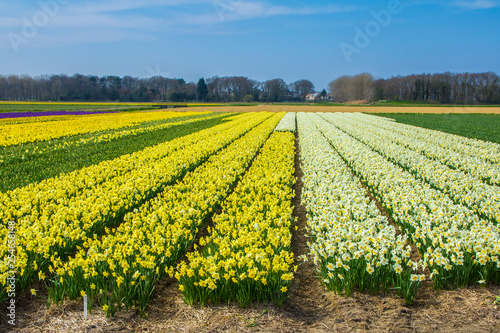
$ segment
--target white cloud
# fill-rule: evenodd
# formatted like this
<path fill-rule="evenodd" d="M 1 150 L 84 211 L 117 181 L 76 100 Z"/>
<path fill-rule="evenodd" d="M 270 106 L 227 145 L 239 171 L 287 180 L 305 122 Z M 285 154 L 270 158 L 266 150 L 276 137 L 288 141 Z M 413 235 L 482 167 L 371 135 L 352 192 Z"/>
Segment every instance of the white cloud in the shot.
<path fill-rule="evenodd" d="M 500 6 L 500 0 L 458 0 L 453 1 L 435 0 L 407 0 L 409 5 L 434 5 L 448 7 L 453 7 L 462 9 L 467 10 L 474 10 L 489 9 L 494 8 Z"/>
<path fill-rule="evenodd" d="M 153 41 L 154 37 L 147 33 L 128 31 L 124 31 L 113 29 L 90 29 L 92 30 L 78 31 L 66 31 L 55 34 L 45 31 L 40 33 L 27 44 L 20 46 L 21 53 L 26 48 L 43 49 L 41 48 L 59 47 L 64 46 L 64 47 L 88 44 L 93 44 L 108 43 L 124 41 Z M 7 38 L 4 39 L 0 38 L 0 49 L 13 49 Z"/>
<path fill-rule="evenodd" d="M 85 43 L 132 39 L 138 36 L 150 34 L 152 39 L 159 35 L 153 32 L 181 34 L 201 33 L 216 34 L 233 34 L 238 32 L 232 30 L 227 32 L 223 23 L 239 21 L 281 16 L 304 15 L 311 15 L 351 11 L 360 9 L 353 6 L 337 6 L 333 5 L 323 6 L 305 5 L 301 6 L 273 5 L 269 1 L 227 0 L 113 0 L 105 2 L 93 0 L 79 2 L 73 1 L 61 6 L 56 15 L 50 17 L 47 23 L 41 27 L 39 33 L 35 39 L 46 42 L 48 46 L 52 45 L 85 44 Z M 32 21 L 34 15 L 43 10 L 39 4 L 27 6 L 25 2 L 18 2 L 16 9 L 0 17 L 0 33 L 11 33 L 21 34 L 24 20 Z M 205 28 L 210 25 L 210 29 Z"/>
<path fill-rule="evenodd" d="M 142 29 L 146 30 L 150 27 L 157 26 L 163 24 L 162 20 L 141 16 L 124 15 L 124 16 L 117 17 L 110 15 L 103 15 L 85 14 L 87 15 L 73 16 L 63 16 L 55 18 L 52 23 L 53 26 L 74 27 L 105 27 L 112 28 L 135 29 Z"/>
<path fill-rule="evenodd" d="M 176 20 L 177 24 L 194 25 L 214 24 L 229 21 L 236 21 L 271 17 L 276 16 L 303 15 L 311 15 L 327 13 L 337 13 L 355 10 L 358 7 L 352 6 L 348 6 L 344 7 L 331 5 L 326 6 L 300 7 L 274 6 L 264 2 L 254 1 L 226 1 L 228 4 L 222 7 L 214 5 L 216 10 L 197 15 L 187 15 Z"/>
<path fill-rule="evenodd" d="M 34 44 L 40 47 L 51 46 L 59 46 L 64 45 L 64 46 L 85 44 L 102 43 L 108 43 L 120 41 L 150 41 L 154 39 L 149 34 L 130 32 L 118 31 L 110 29 L 106 29 L 102 30 L 98 30 L 72 33 L 66 33 L 57 36 L 47 35 L 40 36 L 40 39 Z"/>
<path fill-rule="evenodd" d="M 472 1 L 458 1 L 454 3 L 454 7 L 455 6 L 470 10 L 489 9 L 494 8 L 500 6 L 500 4 L 498 1 L 486 0 L 476 0 Z"/>
<path fill-rule="evenodd" d="M 60 12 L 48 22 L 48 26 L 57 27 L 76 28 L 80 27 L 130 29 L 141 29 L 145 30 L 157 28 L 177 27 L 181 26 L 185 28 L 189 26 L 199 27 L 205 25 L 221 24 L 225 22 L 247 20 L 278 16 L 301 15 L 312 15 L 326 13 L 335 13 L 356 10 L 355 6 L 348 6 L 344 7 L 331 5 L 325 6 L 290 7 L 282 5 L 275 6 L 263 1 L 204 0 L 146 0 L 142 1 L 120 0 L 114 0 L 106 2 L 87 1 L 83 3 L 70 3 L 61 8 Z M 0 28 L 21 27 L 23 18 L 30 19 L 40 8 L 33 7 L 29 10 L 23 9 L 26 15 L 18 17 L 14 15 L 4 17 L 0 17 Z M 152 9 L 164 10 L 163 16 L 149 14 Z M 149 10 L 141 13 L 140 9 Z"/>
<path fill-rule="evenodd" d="M 192 25 L 196 26 L 226 22 L 263 18 L 275 16 L 298 15 L 312 15 L 324 13 L 334 13 L 355 10 L 354 6 L 343 7 L 334 5 L 310 7 L 300 7 L 274 6 L 262 1 L 205 0 L 170 0 L 164 1 L 156 0 L 134 1 L 125 0 L 115 1 L 105 3 L 86 2 L 82 5 L 70 5 L 64 13 L 65 17 L 57 20 L 58 25 L 73 26 L 94 26 L 98 24 L 104 26 L 129 27 L 134 28 L 139 27 L 137 23 L 143 21 L 150 26 L 187 26 Z M 165 11 L 165 18 L 159 19 L 152 19 L 144 15 L 141 20 L 138 14 L 127 18 L 123 12 L 141 9 L 153 9 L 162 7 Z"/>
<path fill-rule="evenodd" d="M 139 1 L 135 0 L 113 0 L 108 2 L 96 1 L 88 1 L 83 4 L 71 4 L 69 7 L 70 12 L 74 13 L 85 14 L 93 13 L 94 14 L 113 13 L 131 10 L 174 7 L 181 5 L 191 4 L 210 3 L 210 0 L 145 0 Z"/>

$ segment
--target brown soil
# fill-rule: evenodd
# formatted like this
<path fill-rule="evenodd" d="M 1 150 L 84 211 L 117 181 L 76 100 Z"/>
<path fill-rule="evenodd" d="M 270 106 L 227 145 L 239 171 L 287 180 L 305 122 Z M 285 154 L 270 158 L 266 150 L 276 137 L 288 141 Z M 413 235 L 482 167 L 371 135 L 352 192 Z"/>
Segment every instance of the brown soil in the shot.
<path fill-rule="evenodd" d="M 500 107 L 478 107 L 468 106 L 460 107 L 456 106 L 448 107 L 402 107 L 362 106 L 324 106 L 306 105 L 302 106 L 292 105 L 278 105 L 266 104 L 268 105 L 248 106 L 233 106 L 211 107 L 179 108 L 175 111 L 201 111 L 226 112 L 260 112 L 264 111 L 275 112 L 354 112 L 377 113 L 466 113 L 493 113 L 500 114 Z"/>
<path fill-rule="evenodd" d="M 157 286 L 149 307 L 149 319 L 141 318 L 136 310 L 124 311 L 113 318 L 106 318 L 99 308 L 94 309 L 87 319 L 83 319 L 82 304 L 75 302 L 67 302 L 61 306 L 47 310 L 42 300 L 33 299 L 31 295 L 22 297 L 18 302 L 24 306 L 18 309 L 16 329 L 12 329 L 3 322 L 5 306 L 2 306 L 2 319 L 1 332 L 194 332 L 351 332 L 369 331 L 390 332 L 500 332 L 500 311 L 494 303 L 494 295 L 500 295 L 500 287 L 493 286 L 437 292 L 432 289 L 432 285 L 426 282 L 421 286 L 413 307 L 408 307 L 393 293 L 374 296 L 356 292 L 349 298 L 326 292 L 312 276 L 310 268 L 306 263 L 300 267 L 295 278 L 296 284 L 284 306 L 280 310 L 271 304 L 257 304 L 242 310 L 236 304 L 192 308 L 185 304 L 174 279 L 166 279 Z"/>
<path fill-rule="evenodd" d="M 500 286 L 472 287 L 464 289 L 437 292 L 432 287 L 432 283 L 427 281 L 422 284 L 413 305 L 409 307 L 392 291 L 383 295 L 371 295 L 354 291 L 351 298 L 326 292 L 314 275 L 313 263 L 306 262 L 299 265 L 289 297 L 281 309 L 272 304 L 255 304 L 244 310 L 235 304 L 200 307 L 191 307 L 184 303 L 175 279 L 166 278 L 158 284 L 151 299 L 148 318 L 142 318 L 136 310 L 123 311 L 113 318 L 107 318 L 97 305 L 87 319 L 83 319 L 83 305 L 79 302 L 66 302 L 58 307 L 46 308 L 43 298 L 48 297 L 42 283 L 36 284 L 39 296 L 35 297 L 28 292 L 17 300 L 16 325 L 14 329 L 6 323 L 6 303 L 0 307 L 0 332 L 227 332 L 412 332 L 500 332 L 500 303 L 495 305 L 495 295 L 500 295 Z M 307 253 L 306 212 L 300 201 L 302 176 L 297 155 L 295 163 L 297 182 L 294 188 L 296 195 L 293 203 L 298 229 L 294 230 L 292 247 L 296 257 Z"/>
<path fill-rule="evenodd" d="M 347 102 L 344 104 L 353 105 L 369 105 L 369 102 L 368 101 L 363 99 L 364 100 L 359 100 Z"/>

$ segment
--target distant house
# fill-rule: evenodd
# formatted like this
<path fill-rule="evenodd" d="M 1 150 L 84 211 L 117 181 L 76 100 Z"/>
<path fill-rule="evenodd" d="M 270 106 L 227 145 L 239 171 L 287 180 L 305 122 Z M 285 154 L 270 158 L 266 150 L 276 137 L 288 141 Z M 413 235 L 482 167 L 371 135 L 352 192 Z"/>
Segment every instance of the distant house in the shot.
<path fill-rule="evenodd" d="M 314 93 L 306 95 L 306 101 L 314 101 L 318 99 L 319 93 Z"/>

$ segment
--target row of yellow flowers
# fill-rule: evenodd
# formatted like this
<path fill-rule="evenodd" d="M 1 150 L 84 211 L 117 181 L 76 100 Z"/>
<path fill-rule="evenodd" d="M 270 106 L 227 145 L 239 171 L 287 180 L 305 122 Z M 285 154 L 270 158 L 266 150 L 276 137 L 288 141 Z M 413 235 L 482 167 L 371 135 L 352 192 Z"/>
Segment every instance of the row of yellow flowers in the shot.
<path fill-rule="evenodd" d="M 0 119 L 0 126 L 5 125 L 15 124 L 40 123 L 60 121 L 69 121 L 84 117 L 104 115 L 118 114 L 119 110 L 115 112 L 108 112 L 81 114 L 57 115 L 44 116 L 40 115 L 38 116 L 22 117 L 6 118 Z M 146 111 L 150 112 L 153 110 L 147 109 Z"/>
<path fill-rule="evenodd" d="M 96 115 L 102 115 L 107 113 L 90 113 L 88 114 L 84 114 L 76 115 L 78 114 L 62 115 L 54 115 L 46 116 L 38 115 L 40 116 L 20 117 L 6 118 L 0 119 L 0 126 L 5 125 L 16 124 L 39 123 L 70 120 L 74 120 L 80 117 L 84 117 Z M 117 113 L 116 111 L 112 113 Z M 147 110 L 150 111 L 152 110 Z"/>
<path fill-rule="evenodd" d="M 133 136 L 146 133 L 151 133 L 156 131 L 163 130 L 176 126 L 180 126 L 194 123 L 210 119 L 226 117 L 226 114 L 217 114 L 209 113 L 202 117 L 185 120 L 181 120 L 136 128 L 119 130 L 115 130 L 111 133 L 99 134 L 86 138 L 82 138 L 77 140 L 65 140 L 63 143 L 59 142 L 55 145 L 48 147 L 50 148 L 39 149 L 35 146 L 33 153 L 42 153 L 47 150 L 54 151 L 52 150 L 65 149 L 70 147 L 73 149 L 86 144 L 97 144 L 103 142 L 107 142 L 120 139 L 129 136 Z"/>
<path fill-rule="evenodd" d="M 71 177 L 64 176 L 44 183 L 49 187 L 40 186 L 41 192 L 33 192 L 31 186 L 5 193 L 2 197 L 2 230 L 7 228 L 8 221 L 15 221 L 17 229 L 16 239 L 18 254 L 17 264 L 18 276 L 17 287 L 22 291 L 37 274 L 40 279 L 45 276 L 44 270 L 50 261 L 71 255 L 77 245 L 81 245 L 88 236 L 103 233 L 105 226 L 112 226 L 120 221 L 126 213 L 155 196 L 167 185 L 172 184 L 186 173 L 200 165 L 213 154 L 222 149 L 235 140 L 266 119 L 270 115 L 263 114 L 253 117 L 243 116 L 231 123 L 219 125 L 207 130 L 184 137 L 190 143 L 165 155 L 164 143 L 142 151 L 151 158 L 140 158 L 141 152 L 127 156 L 102 164 L 100 168 L 93 169 L 96 177 L 88 184 L 85 172 L 77 172 Z M 0 284 L 5 287 L 7 246 L 0 243 L 0 257 L 3 263 L 0 267 Z M 64 180 L 71 184 L 72 180 L 79 185 L 73 187 L 71 195 L 66 192 Z M 113 168 L 121 163 L 125 164 L 123 168 Z M 134 157 L 139 157 L 140 164 L 136 164 Z M 99 172 L 110 176 L 100 176 Z M 156 159 L 155 154 L 163 157 Z M 22 205 L 23 209 L 19 210 L 18 205 Z M 103 181 L 95 182 L 95 178 Z M 27 202 L 22 202 L 23 197 Z M 75 178 L 78 174 L 81 178 Z"/>
<path fill-rule="evenodd" d="M 414 273 L 422 264 L 410 260 L 411 248 L 407 243 L 407 236 L 402 235 L 396 236 L 396 230 L 381 213 L 373 202 L 366 197 L 366 193 L 359 180 L 352 172 L 305 113 L 299 113 L 297 121 L 298 125 L 301 163 L 303 174 L 302 202 L 305 206 L 308 214 L 308 233 L 312 239 L 307 243 L 318 275 L 325 286 L 339 294 L 345 292 L 349 296 L 354 288 L 374 293 L 385 291 L 391 287 L 395 287 L 408 303 L 412 302 L 420 282 L 426 277 Z"/>
<path fill-rule="evenodd" d="M 500 186 L 500 145 L 495 143 L 481 141 L 441 132 L 399 123 L 384 121 L 377 118 L 362 114 L 352 115 L 345 114 L 346 117 L 354 117 L 359 121 L 367 122 L 371 125 L 391 131 L 393 134 L 390 140 L 408 148 L 456 169 L 460 170 L 490 184 Z"/>
<path fill-rule="evenodd" d="M 318 119 L 318 127 L 356 174 L 364 182 L 393 218 L 402 228 L 423 255 L 423 265 L 429 269 L 436 288 L 451 286 L 465 286 L 477 283 L 500 282 L 500 227 L 492 222 L 478 217 L 473 211 L 464 206 L 455 203 L 442 192 L 433 188 L 404 169 L 390 162 L 364 144 L 334 126 L 339 124 L 333 116 L 323 115 L 332 121 L 333 125 L 315 114 Z"/>
<path fill-rule="evenodd" d="M 50 269 L 57 274 L 52 278 L 49 293 L 51 299 L 57 302 L 67 297 L 74 299 L 86 294 L 92 303 L 96 298 L 106 313 L 112 315 L 123 306 L 128 308 L 135 306 L 144 312 L 156 282 L 167 273 L 173 274 L 174 267 L 187 248 L 194 240 L 199 229 L 213 213 L 228 194 L 232 187 L 253 159 L 259 148 L 265 141 L 284 114 L 262 114 L 252 117 L 259 121 L 269 118 L 218 153 L 214 154 L 203 164 L 188 174 L 178 183 L 167 187 L 155 198 L 125 216 L 123 223 L 102 238 L 87 238 L 75 257 L 66 262 L 56 259 Z M 216 135 L 219 141 L 228 141 L 232 139 L 231 133 L 223 132 Z"/>
<path fill-rule="evenodd" d="M 236 122 L 248 121 L 251 117 L 247 114 L 242 114 L 231 118 L 230 122 L 211 128 L 147 148 L 131 154 L 127 154 L 115 159 L 107 161 L 52 178 L 4 193 L 0 193 L 0 221 L 4 222 L 17 219 L 27 215 L 40 215 L 42 210 L 56 210 L 57 206 L 53 207 L 49 205 L 59 205 L 79 194 L 83 191 L 95 188 L 116 177 L 122 176 L 136 169 L 140 169 L 146 166 L 151 165 L 177 151 L 189 146 L 194 145 L 213 136 L 217 132 L 227 130 L 234 126 Z"/>
<path fill-rule="evenodd" d="M 259 301 L 263 300 L 272 301 L 281 306 L 286 298 L 293 276 L 293 266 L 294 258 L 291 249 L 291 226 L 293 222 L 291 200 L 293 196 L 295 147 L 294 142 L 294 134 L 290 132 L 275 132 L 266 143 L 248 171 L 235 190 L 224 203 L 222 212 L 213 219 L 214 227 L 208 230 L 210 234 L 200 240 L 202 250 L 189 253 L 186 260 L 180 263 L 176 277 L 179 281 L 181 290 L 187 302 L 192 305 L 199 302 L 203 306 L 209 301 L 213 303 L 236 301 L 244 308 L 254 300 Z"/>
<path fill-rule="evenodd" d="M 475 211 L 481 216 L 497 223 L 500 222 L 500 187 L 487 184 L 470 175 L 459 170 L 450 168 L 438 161 L 430 159 L 414 151 L 392 142 L 392 137 L 398 135 L 392 131 L 364 123 L 354 115 L 345 116 L 341 114 L 328 115 L 328 119 L 335 119 L 337 127 L 356 138 L 394 163 L 411 172 L 418 178 L 422 179 L 449 196 L 453 200 L 462 204 Z"/>
<path fill-rule="evenodd" d="M 70 120 L 75 119 L 76 115 L 57 115 L 53 116 L 46 116 L 28 117 L 10 118 L 6 118 L 0 119 L 0 126 L 7 125 L 15 124 L 36 123 L 41 123 L 50 121 L 63 120 Z"/>
<path fill-rule="evenodd" d="M 91 115 L 75 116 L 71 119 L 55 119 L 51 121 L 23 123 L 15 124 L 6 124 L 0 126 L 0 146 L 8 146 L 17 145 L 30 142 L 40 142 L 63 137 L 89 133 L 93 133 L 122 128 L 136 126 L 148 122 L 202 114 L 205 112 L 130 112 L 124 113 L 95 114 Z"/>

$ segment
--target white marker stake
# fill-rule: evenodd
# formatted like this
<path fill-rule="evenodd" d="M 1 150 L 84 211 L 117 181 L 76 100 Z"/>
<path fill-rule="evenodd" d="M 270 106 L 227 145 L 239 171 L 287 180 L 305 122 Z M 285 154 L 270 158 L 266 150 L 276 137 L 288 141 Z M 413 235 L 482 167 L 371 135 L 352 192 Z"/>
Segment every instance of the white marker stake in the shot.
<path fill-rule="evenodd" d="M 87 295 L 84 295 L 84 318 L 87 319 Z"/>

